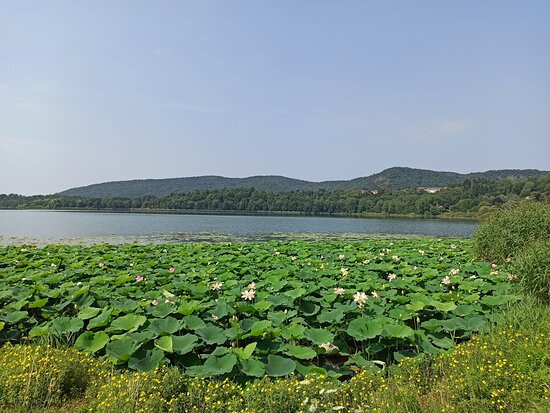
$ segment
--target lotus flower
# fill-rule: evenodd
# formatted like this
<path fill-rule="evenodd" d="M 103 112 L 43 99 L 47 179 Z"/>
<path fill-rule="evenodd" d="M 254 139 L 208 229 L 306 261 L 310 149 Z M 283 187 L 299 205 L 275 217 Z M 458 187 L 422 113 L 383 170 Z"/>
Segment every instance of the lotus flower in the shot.
<path fill-rule="evenodd" d="M 334 288 L 334 293 L 337 295 L 343 295 L 345 293 L 345 289 L 340 287 L 336 288 Z"/>
<path fill-rule="evenodd" d="M 396 279 L 397 278 L 396 274 L 392 273 L 390 273 L 387 278 L 390 282 Z"/>
<path fill-rule="evenodd" d="M 448 275 L 444 277 L 441 282 L 442 285 L 449 285 L 451 282 L 451 280 L 449 276 Z"/>
<path fill-rule="evenodd" d="M 174 267 L 170 267 L 169 270 L 170 273 L 174 273 L 175 272 L 175 268 Z"/>
<path fill-rule="evenodd" d="M 136 282 L 140 282 L 144 280 L 144 277 L 140 275 L 139 275 L 135 277 Z"/>
<path fill-rule="evenodd" d="M 328 355 L 338 353 L 339 348 L 333 344 L 329 342 L 325 342 L 327 343 L 322 343 L 319 347 L 323 348 Z"/>
<path fill-rule="evenodd" d="M 251 289 L 247 290 L 244 290 L 241 295 L 241 296 L 244 300 L 248 300 L 251 301 L 254 299 L 255 295 L 255 290 Z"/>
<path fill-rule="evenodd" d="M 357 292 L 353 295 L 354 301 L 358 306 L 359 307 L 363 307 L 366 302 L 367 302 L 368 298 L 367 294 L 363 292 Z"/>
<path fill-rule="evenodd" d="M 214 282 L 211 286 L 212 290 L 217 291 L 221 290 L 221 289 L 223 285 L 223 283 L 219 282 Z"/>

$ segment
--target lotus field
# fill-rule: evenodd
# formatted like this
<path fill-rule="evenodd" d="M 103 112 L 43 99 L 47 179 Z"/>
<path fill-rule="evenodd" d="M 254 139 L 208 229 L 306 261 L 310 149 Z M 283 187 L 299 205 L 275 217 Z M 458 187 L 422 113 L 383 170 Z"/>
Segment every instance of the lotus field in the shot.
<path fill-rule="evenodd" d="M 101 245 L 91 246 L 6 247 L 0 249 L 0 343 L 40 341 L 70 344 L 101 359 L 107 359 L 122 367 L 146 371 L 165 364 L 177 365 L 189 376 L 231 375 L 243 378 L 320 372 L 335 376 L 351 375 L 361 367 L 372 365 L 380 366 L 419 353 L 439 354 L 484 328 L 492 319 L 496 307 L 515 298 L 509 280 L 514 277 L 492 263 L 472 261 L 467 240 L 414 239 L 393 241 L 381 240 L 354 242 L 271 242 L 230 244 Z"/>

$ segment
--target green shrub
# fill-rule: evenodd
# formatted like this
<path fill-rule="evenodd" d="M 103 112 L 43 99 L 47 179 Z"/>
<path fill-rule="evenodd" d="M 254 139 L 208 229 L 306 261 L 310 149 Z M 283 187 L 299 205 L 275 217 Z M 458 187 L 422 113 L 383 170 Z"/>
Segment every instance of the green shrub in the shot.
<path fill-rule="evenodd" d="M 549 239 L 550 235 L 550 205 L 536 202 L 526 202 L 516 206 L 500 210 L 488 218 L 480 227 L 473 237 L 474 245 L 474 253 L 481 259 L 500 261 L 513 256 L 528 243 L 536 240 Z"/>
<path fill-rule="evenodd" d="M 514 260 L 512 265 L 513 271 L 518 277 L 520 282 L 526 293 L 532 294 L 544 302 L 550 303 L 550 240 L 543 240 L 541 241 L 534 241 L 519 252 Z"/>

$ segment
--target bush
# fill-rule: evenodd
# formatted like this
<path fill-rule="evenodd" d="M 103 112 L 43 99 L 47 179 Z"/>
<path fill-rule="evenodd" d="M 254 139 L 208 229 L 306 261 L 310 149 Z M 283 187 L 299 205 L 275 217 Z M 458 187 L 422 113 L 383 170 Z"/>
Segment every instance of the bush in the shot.
<path fill-rule="evenodd" d="M 550 236 L 550 205 L 534 202 L 526 202 L 513 207 L 503 209 L 490 216 L 488 220 L 483 223 L 473 237 L 473 244 L 474 252 L 478 258 L 495 261 L 500 261 L 513 256 L 528 243 L 537 240 L 547 240 Z"/>
<path fill-rule="evenodd" d="M 550 240 L 534 241 L 523 249 L 517 255 L 512 265 L 513 272 L 517 275 L 522 286 L 525 292 L 533 295 L 545 303 L 550 303 Z"/>

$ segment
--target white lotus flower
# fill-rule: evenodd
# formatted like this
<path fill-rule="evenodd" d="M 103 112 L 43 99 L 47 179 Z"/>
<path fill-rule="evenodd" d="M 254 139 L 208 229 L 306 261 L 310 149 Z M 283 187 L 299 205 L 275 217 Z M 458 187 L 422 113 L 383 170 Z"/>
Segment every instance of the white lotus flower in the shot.
<path fill-rule="evenodd" d="M 390 273 L 387 278 L 390 282 L 396 279 L 397 278 L 396 274 L 392 273 Z"/>
<path fill-rule="evenodd" d="M 343 266 L 340 270 L 340 273 L 341 271 L 343 277 L 348 275 L 349 273 L 349 272 L 348 268 L 343 268 Z"/>
<path fill-rule="evenodd" d="M 449 285 L 451 282 L 451 280 L 449 276 L 448 275 L 444 277 L 441 282 L 442 285 Z"/>
<path fill-rule="evenodd" d="M 370 263 L 370 260 L 369 259 L 365 259 L 364 261 L 363 259 L 363 264 L 365 264 L 365 265 Z"/>
<path fill-rule="evenodd" d="M 378 299 L 380 298 L 379 294 L 375 291 L 374 290 L 371 294 L 374 298 Z"/>
<path fill-rule="evenodd" d="M 211 286 L 212 290 L 217 291 L 221 290 L 221 289 L 223 285 L 223 283 L 219 282 L 214 282 Z"/>
<path fill-rule="evenodd" d="M 460 270 L 458 269 L 451 269 L 449 274 L 452 275 L 456 275 L 460 273 Z"/>
<path fill-rule="evenodd" d="M 367 302 L 368 298 L 367 294 L 363 292 L 357 292 L 353 295 L 354 301 L 358 306 L 359 307 L 363 307 L 366 302 Z"/>
<path fill-rule="evenodd" d="M 334 288 L 334 293 L 337 295 L 343 295 L 345 293 L 345 289 L 340 287 L 336 288 Z"/>
<path fill-rule="evenodd" d="M 339 260 L 344 260 L 345 259 L 345 255 L 343 254 L 341 254 L 338 256 Z"/>
<path fill-rule="evenodd" d="M 394 255 L 393 257 L 392 255 L 392 260 L 397 262 L 400 261 L 400 257 L 396 255 Z"/>
<path fill-rule="evenodd" d="M 319 347 L 323 348 L 325 350 L 326 354 L 336 354 L 339 350 L 339 348 L 333 344 L 329 342 L 325 342 L 327 343 L 322 343 Z"/>
<path fill-rule="evenodd" d="M 255 290 L 251 289 L 247 290 L 244 290 L 241 295 L 241 296 L 244 300 L 248 300 L 252 301 L 254 299 L 255 295 Z"/>
<path fill-rule="evenodd" d="M 248 284 L 247 288 L 250 289 L 254 290 L 256 287 L 256 283 L 254 282 L 252 282 Z"/>
<path fill-rule="evenodd" d="M 425 252 L 424 250 L 418 250 L 418 254 L 419 252 L 422 256 L 423 254 L 424 256 Z"/>

